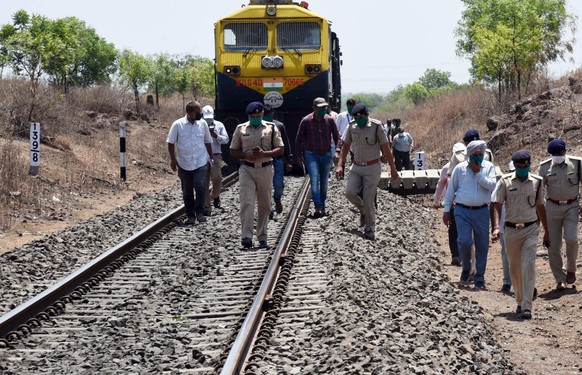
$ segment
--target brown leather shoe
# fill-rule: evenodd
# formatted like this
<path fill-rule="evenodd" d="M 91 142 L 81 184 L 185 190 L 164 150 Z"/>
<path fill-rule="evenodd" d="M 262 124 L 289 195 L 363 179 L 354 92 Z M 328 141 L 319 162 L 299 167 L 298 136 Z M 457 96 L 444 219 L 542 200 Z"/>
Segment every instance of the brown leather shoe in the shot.
<path fill-rule="evenodd" d="M 566 283 L 570 284 L 574 284 L 576 281 L 576 273 L 574 272 L 567 272 L 566 281 Z"/>
<path fill-rule="evenodd" d="M 564 282 L 558 282 L 556 288 L 556 290 L 561 291 L 562 291 L 566 290 L 566 286 Z"/>

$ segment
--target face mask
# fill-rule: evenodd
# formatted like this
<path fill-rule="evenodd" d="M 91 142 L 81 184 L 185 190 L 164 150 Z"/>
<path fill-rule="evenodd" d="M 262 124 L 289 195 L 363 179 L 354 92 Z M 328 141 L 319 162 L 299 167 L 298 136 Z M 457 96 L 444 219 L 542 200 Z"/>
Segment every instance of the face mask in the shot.
<path fill-rule="evenodd" d="M 202 119 L 202 114 L 200 113 L 196 113 L 194 117 L 196 121 L 197 121 L 201 119 Z"/>
<path fill-rule="evenodd" d="M 323 109 L 318 109 L 317 108 L 316 113 L 319 118 L 324 118 L 324 117 L 327 113 L 327 109 L 325 108 L 321 108 Z"/>
<path fill-rule="evenodd" d="M 561 164 L 565 162 L 566 155 L 562 156 L 552 156 L 552 160 L 554 164 Z"/>
<path fill-rule="evenodd" d="M 357 119 L 355 119 L 356 124 L 360 127 L 362 127 L 366 125 L 368 121 L 368 118 L 364 116 Z"/>
<path fill-rule="evenodd" d="M 530 171 L 530 166 L 528 166 L 524 168 L 516 168 L 515 172 L 517 177 L 522 177 L 520 178 L 527 177 Z"/>
<path fill-rule="evenodd" d="M 482 155 L 478 156 L 471 156 L 469 157 L 472 162 L 477 165 L 481 165 L 484 159 L 484 156 Z"/>
<path fill-rule="evenodd" d="M 351 115 L 351 111 L 353 110 L 353 106 L 347 106 L 347 110 L 350 115 Z"/>
<path fill-rule="evenodd" d="M 262 121 L 262 117 L 249 117 L 249 121 L 251 125 L 256 126 L 260 125 Z"/>
<path fill-rule="evenodd" d="M 267 121 L 272 122 L 273 120 L 273 116 L 270 116 L 264 115 L 263 118 L 264 121 Z"/>

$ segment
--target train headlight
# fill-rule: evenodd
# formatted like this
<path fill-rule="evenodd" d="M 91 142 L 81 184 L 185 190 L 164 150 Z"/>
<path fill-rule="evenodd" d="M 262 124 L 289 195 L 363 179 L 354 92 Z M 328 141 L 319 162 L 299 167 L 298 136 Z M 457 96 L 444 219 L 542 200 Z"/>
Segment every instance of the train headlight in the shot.
<path fill-rule="evenodd" d="M 224 69 L 224 74 L 231 76 L 236 76 L 240 75 L 241 71 L 239 66 L 225 66 Z"/>
<path fill-rule="evenodd" d="M 278 55 L 272 58 L 273 66 L 273 68 L 279 69 L 283 67 L 284 61 L 282 57 Z"/>
<path fill-rule="evenodd" d="M 267 69 L 271 69 L 272 68 L 274 63 L 273 64 L 273 59 L 269 56 L 264 56 L 262 59 L 262 64 L 263 68 Z"/>
<path fill-rule="evenodd" d="M 276 16 L 277 12 L 277 9 L 275 4 L 268 4 L 266 8 L 266 14 L 269 16 Z"/>
<path fill-rule="evenodd" d="M 320 74 L 322 69 L 320 64 L 306 64 L 305 67 L 305 73 L 308 74 Z"/>

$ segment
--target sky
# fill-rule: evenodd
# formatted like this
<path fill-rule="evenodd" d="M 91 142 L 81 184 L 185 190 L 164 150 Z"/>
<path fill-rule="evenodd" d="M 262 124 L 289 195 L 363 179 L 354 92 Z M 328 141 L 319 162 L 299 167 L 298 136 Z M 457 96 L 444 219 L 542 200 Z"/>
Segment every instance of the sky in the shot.
<path fill-rule="evenodd" d="M 332 30 L 338 34 L 343 55 L 342 76 L 342 93 L 388 93 L 399 85 L 406 85 L 418 80 L 426 70 L 431 68 L 451 73 L 451 79 L 459 84 L 469 82 L 469 60 L 456 56 L 456 40 L 454 32 L 464 8 L 461 0 L 384 0 L 308 0 L 309 9 L 332 20 Z M 219 19 L 247 4 L 249 0 L 192 0 L 188 1 L 170 0 L 108 0 L 92 1 L 70 0 L 3 0 L 0 12 L 0 24 L 12 23 L 12 14 L 21 9 L 53 19 L 74 16 L 95 29 L 98 34 L 119 49 L 128 49 L 144 55 L 163 53 L 182 55 L 188 54 L 214 58 L 214 23 Z M 573 54 L 574 62 L 554 63 L 549 68 L 549 74 L 555 79 L 582 66 L 582 29 L 575 36 L 577 40 Z M 568 0 L 568 9 L 582 21 L 582 0 Z"/>

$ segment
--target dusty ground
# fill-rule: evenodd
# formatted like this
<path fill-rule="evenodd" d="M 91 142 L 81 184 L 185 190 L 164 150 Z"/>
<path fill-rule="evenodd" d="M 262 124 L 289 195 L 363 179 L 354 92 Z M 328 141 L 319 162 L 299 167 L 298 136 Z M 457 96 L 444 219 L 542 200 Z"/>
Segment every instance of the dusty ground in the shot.
<path fill-rule="evenodd" d="M 539 295 L 533 306 L 533 319 L 529 321 L 521 320 L 514 312 L 517 304 L 513 292 L 509 296 L 500 292 L 502 284 L 502 269 L 500 253 L 501 245 L 497 242 L 490 245 L 486 275 L 486 291 L 476 291 L 472 288 L 459 287 L 459 294 L 467 297 L 483 308 L 495 331 L 498 340 L 505 349 L 510 359 L 528 373 L 533 375 L 560 374 L 582 374 L 582 313 L 581 294 L 575 286 L 562 293 L 554 290 L 556 284 L 550 270 L 548 261 L 541 247 L 537 258 L 537 279 L 536 283 Z M 461 267 L 450 266 L 450 255 L 446 228 L 442 222 L 442 209 L 434 210 L 435 215 L 436 237 L 442 257 L 442 270 L 454 284 L 458 285 Z M 580 260 L 578 266 L 578 284 L 581 284 Z"/>

